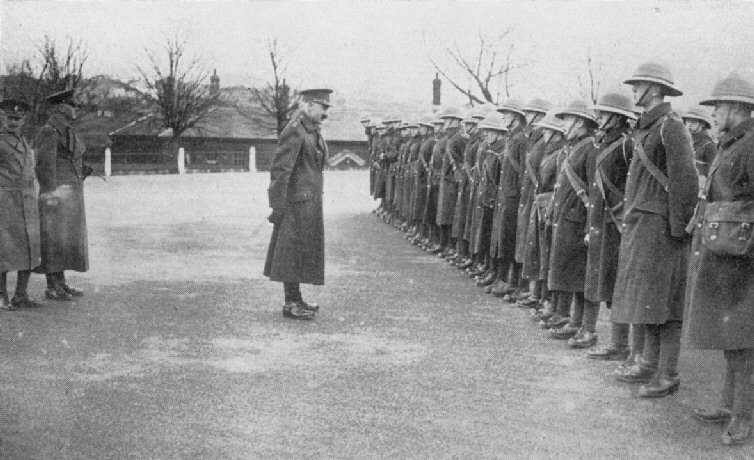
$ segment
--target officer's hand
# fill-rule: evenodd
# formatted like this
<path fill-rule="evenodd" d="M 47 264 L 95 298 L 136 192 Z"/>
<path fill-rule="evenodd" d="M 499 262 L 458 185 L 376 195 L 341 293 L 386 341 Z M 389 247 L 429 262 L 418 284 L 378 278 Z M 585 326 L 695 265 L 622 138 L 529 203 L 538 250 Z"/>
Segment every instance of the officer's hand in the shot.
<path fill-rule="evenodd" d="M 273 224 L 278 224 L 282 222 L 285 213 L 285 209 L 273 208 L 273 210 L 269 217 L 268 216 L 268 221 Z"/>
<path fill-rule="evenodd" d="M 591 234 L 587 233 L 584 238 L 584 243 L 588 245 L 590 240 L 590 235 Z"/>

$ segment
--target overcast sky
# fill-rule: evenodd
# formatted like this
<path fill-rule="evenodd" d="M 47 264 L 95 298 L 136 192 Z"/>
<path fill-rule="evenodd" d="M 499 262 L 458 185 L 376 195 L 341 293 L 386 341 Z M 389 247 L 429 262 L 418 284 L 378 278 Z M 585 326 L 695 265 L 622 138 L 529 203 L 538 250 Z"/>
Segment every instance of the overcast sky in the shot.
<path fill-rule="evenodd" d="M 390 98 L 430 101 L 433 70 L 426 54 L 441 56 L 441 47 L 455 42 L 471 54 L 477 49 L 477 32 L 492 35 L 512 26 L 515 45 L 514 61 L 527 64 L 511 77 L 513 95 L 525 99 L 541 96 L 561 103 L 579 95 L 577 75 L 585 73 L 585 57 L 589 48 L 601 64 L 605 89 L 614 88 L 644 59 L 655 54 L 671 64 L 679 87 L 689 94 L 678 101 L 684 107 L 707 94 L 715 80 L 735 68 L 748 77 L 754 75 L 754 9 L 752 3 L 710 2 L 477 2 L 273 2 L 177 1 L 141 2 L 3 1 L 0 55 L 4 65 L 30 55 L 46 33 L 63 42 L 68 36 L 83 39 L 89 51 L 88 74 L 108 73 L 125 79 L 136 75 L 135 65 L 145 63 L 145 48 L 160 48 L 168 37 L 185 37 L 192 51 L 201 55 L 209 68 L 216 68 L 224 85 L 255 85 L 267 79 L 271 70 L 265 52 L 265 40 L 278 37 L 290 61 L 290 79 L 300 86 L 329 84 L 347 98 L 368 94 Z M 446 83 L 443 88 L 444 102 L 462 102 Z"/>

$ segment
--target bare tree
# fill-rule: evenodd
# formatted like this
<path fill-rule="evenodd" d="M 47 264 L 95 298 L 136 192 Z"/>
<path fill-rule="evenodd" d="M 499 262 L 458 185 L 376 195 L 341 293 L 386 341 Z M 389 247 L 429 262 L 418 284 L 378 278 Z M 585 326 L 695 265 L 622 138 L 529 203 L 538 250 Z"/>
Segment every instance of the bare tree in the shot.
<path fill-rule="evenodd" d="M 584 75 L 581 74 L 577 75 L 577 78 L 580 90 L 580 94 L 582 98 L 588 98 L 594 104 L 596 104 L 600 95 L 600 91 L 603 77 L 603 69 L 602 65 L 593 55 L 592 51 L 588 50 L 586 58 L 586 71 Z"/>
<path fill-rule="evenodd" d="M 200 60 L 196 57 L 190 58 L 186 56 L 186 42 L 177 39 L 167 40 L 163 51 L 168 59 L 165 67 L 155 51 L 146 50 L 149 62 L 149 68 L 137 67 L 143 79 L 148 90 L 143 94 L 152 105 L 154 110 L 161 115 L 163 127 L 170 130 L 173 138 L 177 138 L 188 129 L 192 127 L 210 111 L 219 104 L 219 95 L 211 93 L 205 82 L 209 78 L 209 73 L 201 64 Z"/>
<path fill-rule="evenodd" d="M 456 42 L 449 46 L 443 46 L 442 51 L 449 62 L 444 65 L 428 51 L 427 56 L 434 67 L 455 89 L 468 98 L 470 103 L 482 104 L 486 102 L 498 103 L 502 91 L 509 98 L 511 86 L 510 77 L 512 72 L 525 66 L 525 64 L 514 62 L 515 43 L 512 34 L 512 28 L 507 28 L 497 36 L 490 37 L 478 31 L 478 48 L 472 53 L 463 51 Z M 465 89 L 462 82 L 464 77 L 468 82 Z M 429 50 L 425 36 L 425 49 Z"/>
<path fill-rule="evenodd" d="M 259 105 L 258 114 L 262 117 L 256 117 L 257 122 L 265 129 L 274 130 L 279 137 L 297 107 L 295 93 L 286 81 L 287 63 L 281 55 L 277 39 L 266 42 L 272 68 L 272 81 L 268 82 L 263 89 L 253 88 L 256 101 Z"/>

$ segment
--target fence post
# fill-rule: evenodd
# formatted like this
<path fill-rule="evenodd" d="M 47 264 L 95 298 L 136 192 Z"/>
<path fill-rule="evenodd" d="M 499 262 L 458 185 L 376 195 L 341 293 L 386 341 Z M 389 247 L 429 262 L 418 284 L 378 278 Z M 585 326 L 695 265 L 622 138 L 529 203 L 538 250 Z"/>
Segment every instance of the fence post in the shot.
<path fill-rule="evenodd" d="M 256 165 L 256 150 L 254 146 L 249 147 L 249 172 L 257 172 Z"/>
<path fill-rule="evenodd" d="M 177 161 L 178 173 L 179 174 L 185 174 L 186 169 L 185 162 L 185 149 L 181 146 L 178 151 Z"/>
<path fill-rule="evenodd" d="M 108 177 L 112 175 L 112 154 L 111 150 L 108 146 L 105 150 L 104 169 L 104 173 L 106 177 Z"/>

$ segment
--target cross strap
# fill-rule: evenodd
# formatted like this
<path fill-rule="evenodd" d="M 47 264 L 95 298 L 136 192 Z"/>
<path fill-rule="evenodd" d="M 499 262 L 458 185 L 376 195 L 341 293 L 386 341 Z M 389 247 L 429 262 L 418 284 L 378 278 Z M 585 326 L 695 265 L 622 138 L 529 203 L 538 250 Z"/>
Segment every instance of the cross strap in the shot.
<path fill-rule="evenodd" d="M 593 137 L 586 137 L 574 145 L 572 148 L 568 149 L 568 153 L 563 161 L 562 171 L 564 171 L 572 187 L 586 207 L 589 203 L 589 199 L 585 182 L 581 179 L 575 171 L 572 164 L 570 162 L 571 152 L 575 152 L 584 146 L 593 141 Z"/>
<path fill-rule="evenodd" d="M 650 129 L 648 128 L 644 133 L 638 134 L 634 144 L 634 150 L 637 154 L 643 166 L 647 169 L 651 176 L 655 178 L 663 187 L 666 192 L 669 190 L 669 177 L 658 168 L 649 158 L 642 144 L 643 140 L 649 135 Z M 662 133 L 665 123 L 669 117 L 666 113 L 651 126 L 661 123 L 660 130 L 660 136 L 663 147 L 665 144 L 664 138 Z"/>
<path fill-rule="evenodd" d="M 624 146 L 625 142 L 625 138 L 622 138 L 615 141 L 611 144 L 599 154 L 596 160 L 596 174 L 595 181 L 600 192 L 605 200 L 606 199 L 605 186 L 609 189 L 611 193 L 617 196 L 620 202 L 623 198 L 623 194 L 612 182 L 608 180 L 600 164 L 613 152 L 620 146 Z"/>
<path fill-rule="evenodd" d="M 532 182 L 534 184 L 535 190 L 539 188 L 539 183 L 538 176 L 531 162 L 532 156 L 527 154 L 525 161 L 525 165 L 526 171 Z M 539 140 L 535 145 L 529 152 L 530 154 L 543 140 Z M 548 145 L 545 142 L 543 149 Z"/>

